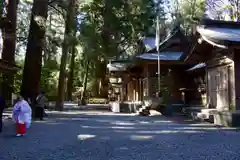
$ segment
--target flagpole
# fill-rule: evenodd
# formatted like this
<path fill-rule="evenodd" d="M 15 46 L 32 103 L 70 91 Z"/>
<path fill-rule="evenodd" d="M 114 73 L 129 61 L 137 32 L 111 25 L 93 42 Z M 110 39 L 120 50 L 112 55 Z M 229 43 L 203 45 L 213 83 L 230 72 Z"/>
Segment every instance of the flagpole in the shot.
<path fill-rule="evenodd" d="M 160 80 L 161 82 L 160 67 L 160 54 L 159 50 L 160 36 L 160 31 L 159 22 L 159 18 L 157 15 L 156 28 L 156 41 L 155 43 L 158 56 L 158 95 L 157 95 L 158 97 L 161 89 L 161 84 Z"/>

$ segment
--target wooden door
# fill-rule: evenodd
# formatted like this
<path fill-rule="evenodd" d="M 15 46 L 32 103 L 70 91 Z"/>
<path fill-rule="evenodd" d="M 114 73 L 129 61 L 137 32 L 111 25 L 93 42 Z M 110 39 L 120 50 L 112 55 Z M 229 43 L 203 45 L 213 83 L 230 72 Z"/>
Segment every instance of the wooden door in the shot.
<path fill-rule="evenodd" d="M 220 109 L 224 109 L 229 107 L 229 94 L 228 85 L 229 87 L 228 82 L 229 82 L 228 79 L 229 76 L 227 75 L 229 74 L 228 71 L 228 66 L 222 66 L 224 67 L 219 67 L 218 70 L 219 75 L 218 78 L 218 84 L 217 97 L 218 95 L 217 100 L 217 107 Z"/>
<path fill-rule="evenodd" d="M 228 76 L 228 66 L 223 66 L 219 67 L 211 69 L 208 70 L 208 93 L 210 101 L 210 105 L 214 107 L 214 108 L 223 109 L 229 107 L 229 101 Z"/>
<path fill-rule="evenodd" d="M 148 78 L 143 78 L 145 79 L 142 79 L 143 93 L 143 97 L 148 96 Z"/>
<path fill-rule="evenodd" d="M 217 105 L 217 96 L 216 98 L 217 93 L 216 82 L 217 82 L 216 75 L 217 73 L 215 69 L 210 69 L 212 70 L 208 70 L 208 94 L 210 102 L 210 106 L 215 108 Z"/>

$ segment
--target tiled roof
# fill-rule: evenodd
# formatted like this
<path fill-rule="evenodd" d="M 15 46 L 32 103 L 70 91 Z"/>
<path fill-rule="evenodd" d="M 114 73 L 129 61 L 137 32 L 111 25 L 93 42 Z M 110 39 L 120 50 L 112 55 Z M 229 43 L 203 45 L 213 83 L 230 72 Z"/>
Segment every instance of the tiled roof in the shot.
<path fill-rule="evenodd" d="M 166 60 L 170 61 L 179 60 L 181 56 L 184 53 L 182 52 L 160 52 L 160 60 Z M 158 54 L 156 53 L 144 53 L 144 54 L 137 56 L 137 58 L 145 60 L 158 60 Z"/>
<path fill-rule="evenodd" d="M 191 71 L 202 68 L 206 67 L 206 64 L 204 63 L 200 63 L 198 64 L 187 70 L 187 71 Z"/>
<path fill-rule="evenodd" d="M 236 42 L 240 42 L 240 27 L 239 29 L 233 28 L 228 28 L 212 27 L 205 27 L 199 26 L 197 29 L 198 32 L 203 36 L 217 40 L 223 40 Z"/>

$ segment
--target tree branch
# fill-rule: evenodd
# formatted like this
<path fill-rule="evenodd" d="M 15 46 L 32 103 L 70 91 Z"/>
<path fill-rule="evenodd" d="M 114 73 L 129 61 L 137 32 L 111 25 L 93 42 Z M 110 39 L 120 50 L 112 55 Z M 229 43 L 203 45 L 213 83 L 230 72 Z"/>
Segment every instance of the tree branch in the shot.
<path fill-rule="evenodd" d="M 52 0 L 48 2 L 48 6 L 49 5 L 57 1 L 60 1 L 58 0 Z"/>
<path fill-rule="evenodd" d="M 130 39 L 127 38 L 125 38 L 122 40 L 118 43 L 117 42 L 117 46 L 118 46 L 127 41 L 128 40 Z"/>
<path fill-rule="evenodd" d="M 58 13 L 64 17 L 64 13 L 55 6 L 53 4 L 49 4 L 49 8 L 50 7 L 56 11 Z"/>

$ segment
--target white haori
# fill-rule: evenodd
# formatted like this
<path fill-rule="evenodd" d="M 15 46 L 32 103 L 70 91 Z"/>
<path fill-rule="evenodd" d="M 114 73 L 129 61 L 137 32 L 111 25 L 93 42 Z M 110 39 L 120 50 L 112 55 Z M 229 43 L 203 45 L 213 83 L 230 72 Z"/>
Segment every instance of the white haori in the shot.
<path fill-rule="evenodd" d="M 15 123 L 26 124 L 26 127 L 29 128 L 31 124 L 32 116 L 32 110 L 30 106 L 27 101 L 23 100 L 22 100 L 18 102 L 14 105 L 14 107 L 12 117 L 12 118 Z"/>

